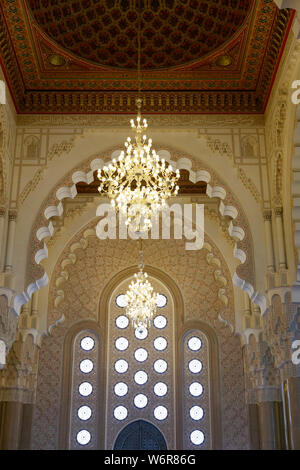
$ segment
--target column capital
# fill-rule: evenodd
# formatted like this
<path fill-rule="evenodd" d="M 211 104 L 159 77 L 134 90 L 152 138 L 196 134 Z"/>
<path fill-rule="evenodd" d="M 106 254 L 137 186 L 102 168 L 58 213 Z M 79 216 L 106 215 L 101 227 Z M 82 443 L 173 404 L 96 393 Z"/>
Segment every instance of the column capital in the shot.
<path fill-rule="evenodd" d="M 17 217 L 17 210 L 13 209 L 10 209 L 8 215 L 9 213 L 9 221 L 15 221 Z"/>
<path fill-rule="evenodd" d="M 283 208 L 281 207 L 275 207 L 274 212 L 276 217 L 278 217 L 283 215 Z"/>
<path fill-rule="evenodd" d="M 4 217 L 6 213 L 6 210 L 4 206 L 0 206 L 0 217 Z"/>
<path fill-rule="evenodd" d="M 264 220 L 267 221 L 271 221 L 272 219 L 272 210 L 268 209 L 266 209 L 265 211 L 264 209 L 263 216 Z"/>

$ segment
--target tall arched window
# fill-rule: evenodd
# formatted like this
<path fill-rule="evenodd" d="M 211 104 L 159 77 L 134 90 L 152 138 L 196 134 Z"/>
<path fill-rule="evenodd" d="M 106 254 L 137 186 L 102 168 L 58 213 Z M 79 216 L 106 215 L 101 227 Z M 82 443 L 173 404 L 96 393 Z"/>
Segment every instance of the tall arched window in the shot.
<path fill-rule="evenodd" d="M 108 351 L 106 428 L 106 449 L 112 449 L 119 432 L 130 423 L 136 420 L 143 420 L 153 424 L 163 434 L 169 449 L 175 449 L 176 436 L 175 423 L 175 409 L 176 391 L 175 387 L 174 304 L 172 296 L 167 288 L 155 278 L 150 278 L 151 283 L 156 291 L 160 293 L 157 313 L 150 328 L 143 331 L 135 330 L 124 313 L 124 300 L 123 296 L 128 287 L 130 279 L 125 280 L 115 289 L 110 298 L 108 312 Z"/>
<path fill-rule="evenodd" d="M 217 336 L 208 325 L 199 321 L 184 321 L 182 300 L 176 286 L 171 289 L 153 275 L 148 276 L 156 292 L 160 293 L 157 312 L 148 330 L 135 330 L 125 314 L 124 296 L 132 277 L 121 280 L 112 287 L 108 285 L 100 303 L 100 312 L 98 322 L 85 321 L 73 326 L 67 336 L 65 350 L 60 447 L 72 449 L 124 449 L 129 448 L 154 450 L 160 447 L 170 450 L 199 450 L 222 448 L 220 414 L 219 375 Z M 101 358 L 99 337 L 101 337 Z"/>
<path fill-rule="evenodd" d="M 183 356 L 182 361 L 183 393 L 183 445 L 184 449 L 193 449 L 198 450 L 211 448 L 210 386 L 209 355 L 209 346 L 208 339 L 204 333 L 199 330 L 190 330 L 184 336 L 182 342 L 182 352 Z"/>
<path fill-rule="evenodd" d="M 84 449 L 98 449 L 98 418 L 100 398 L 99 393 L 99 373 L 100 357 L 99 338 L 97 334 L 89 330 L 84 330 L 77 334 L 73 341 L 72 360 L 72 378 L 69 423 L 69 449 L 75 450 Z"/>

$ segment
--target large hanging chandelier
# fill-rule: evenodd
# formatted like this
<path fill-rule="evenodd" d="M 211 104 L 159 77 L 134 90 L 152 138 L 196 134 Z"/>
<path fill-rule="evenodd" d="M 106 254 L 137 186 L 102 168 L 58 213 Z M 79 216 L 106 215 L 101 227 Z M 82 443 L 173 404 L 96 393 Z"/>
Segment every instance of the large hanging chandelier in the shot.
<path fill-rule="evenodd" d="M 113 207 L 124 215 L 125 223 L 135 232 L 145 232 L 151 228 L 151 218 L 165 207 L 167 199 L 178 194 L 179 188 L 177 184 L 180 175 L 179 170 L 174 171 L 172 167 L 165 160 L 160 158 L 152 147 L 152 140 L 147 138 L 145 132 L 148 126 L 146 119 L 142 119 L 141 112 L 142 100 L 140 96 L 141 92 L 140 66 L 141 46 L 140 32 L 141 28 L 141 15 L 139 15 L 138 30 L 138 82 L 137 115 L 136 122 L 131 118 L 131 126 L 135 131 L 135 137 L 133 142 L 129 136 L 125 144 L 126 150 L 121 152 L 117 160 L 113 158 L 112 163 L 98 170 L 99 185 L 98 189 L 100 193 L 107 193 Z M 141 10 L 141 4 L 138 9 Z"/>
<path fill-rule="evenodd" d="M 179 170 L 174 171 L 171 165 L 168 165 L 165 160 L 160 158 L 152 147 L 152 140 L 147 138 L 144 133 L 147 128 L 147 123 L 146 118 L 142 120 L 140 111 L 142 99 L 138 98 L 137 101 L 138 112 L 136 122 L 131 118 L 131 126 L 135 131 L 135 142 L 129 136 L 125 143 L 126 151 L 121 151 L 117 161 L 115 158 L 109 165 L 98 170 L 98 178 L 100 182 L 98 189 L 100 193 L 106 192 L 111 200 L 112 206 L 121 212 L 125 217 L 125 223 L 130 226 L 134 232 L 143 232 L 148 231 L 151 226 L 151 219 L 154 215 L 165 207 L 167 199 L 178 194 L 179 187 L 177 183 L 180 175 Z"/>
<path fill-rule="evenodd" d="M 140 237 L 140 255 L 139 272 L 134 275 L 134 279 L 130 284 L 125 296 L 125 304 L 126 302 L 125 312 L 131 321 L 134 328 L 140 330 L 150 327 L 152 318 L 156 312 L 158 295 L 154 290 L 148 279 L 148 275 L 144 270 L 142 246 L 142 240 Z"/>

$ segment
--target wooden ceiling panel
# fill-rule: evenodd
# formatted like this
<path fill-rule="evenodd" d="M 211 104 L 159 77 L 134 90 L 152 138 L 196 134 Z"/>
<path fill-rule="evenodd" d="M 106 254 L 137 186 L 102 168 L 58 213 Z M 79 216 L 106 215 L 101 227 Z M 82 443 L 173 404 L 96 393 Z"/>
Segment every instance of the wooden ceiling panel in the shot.
<path fill-rule="evenodd" d="M 176 113 L 180 114 L 201 113 L 263 113 L 272 87 L 278 66 L 294 16 L 294 10 L 279 10 L 272 0 L 138 0 L 142 14 L 142 92 L 144 113 Z M 18 113 L 136 113 L 135 101 L 138 87 L 136 66 L 137 58 L 137 5 L 135 0 L 74 0 L 70 1 L 30 0 L 1 0 L 0 5 L 0 58 Z"/>

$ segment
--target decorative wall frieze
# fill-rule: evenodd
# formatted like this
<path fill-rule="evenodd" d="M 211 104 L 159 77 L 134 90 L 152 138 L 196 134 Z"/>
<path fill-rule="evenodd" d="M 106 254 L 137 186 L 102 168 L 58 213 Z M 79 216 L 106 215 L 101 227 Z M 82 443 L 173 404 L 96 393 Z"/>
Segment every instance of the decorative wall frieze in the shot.
<path fill-rule="evenodd" d="M 220 140 L 220 137 L 211 137 L 208 133 L 199 133 L 199 137 L 206 140 L 206 143 L 211 152 L 219 154 L 222 157 L 227 156 L 232 163 L 233 167 L 237 169 L 237 174 L 246 189 L 249 190 L 254 199 L 258 204 L 262 205 L 262 196 L 261 194 L 252 180 L 246 173 L 245 169 L 243 169 L 240 163 L 237 163 L 237 156 L 234 154 L 231 146 L 228 142 Z M 242 153 L 245 158 L 254 158 L 258 165 L 260 165 L 260 161 L 257 159 L 258 155 L 257 148 L 255 151 L 255 144 L 257 147 L 257 137 L 250 134 L 251 135 L 245 135 L 241 138 L 240 143 Z M 256 143 L 252 145 L 252 142 L 249 146 L 251 150 L 245 150 L 243 147 L 243 142 L 246 139 L 255 139 Z"/>
<path fill-rule="evenodd" d="M 48 162 L 63 155 L 68 155 L 74 147 L 77 137 L 82 136 L 81 131 L 78 135 L 74 135 L 68 140 L 62 140 L 61 142 L 53 144 L 50 148 L 45 159 L 45 163 L 41 167 L 37 169 L 33 177 L 25 186 L 21 192 L 18 197 L 18 206 L 22 206 L 25 201 L 31 192 L 33 192 L 41 181 L 43 180 L 45 173 L 47 169 Z"/>
<path fill-rule="evenodd" d="M 24 127 L 25 128 L 34 127 L 61 128 L 65 127 L 70 128 L 90 128 L 95 130 L 103 128 L 109 128 L 116 129 L 124 128 L 128 129 L 129 122 L 131 117 L 135 117 L 135 114 L 129 115 L 115 114 L 105 115 L 89 114 L 83 115 L 61 114 L 56 115 L 52 114 L 45 115 L 43 114 L 22 114 L 17 116 L 17 122 L 18 128 Z M 154 116 L 145 114 L 144 115 L 152 129 L 165 127 L 180 128 L 192 128 L 198 130 L 200 128 L 216 128 L 220 127 L 224 128 L 239 127 L 264 127 L 264 117 L 261 115 L 228 115 L 224 116 L 220 115 L 195 115 L 189 114 L 185 115 L 169 114 L 158 114 Z"/>

